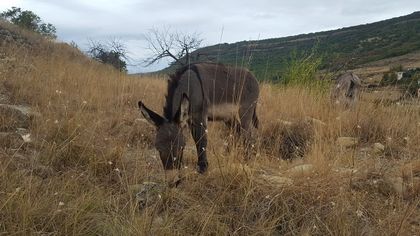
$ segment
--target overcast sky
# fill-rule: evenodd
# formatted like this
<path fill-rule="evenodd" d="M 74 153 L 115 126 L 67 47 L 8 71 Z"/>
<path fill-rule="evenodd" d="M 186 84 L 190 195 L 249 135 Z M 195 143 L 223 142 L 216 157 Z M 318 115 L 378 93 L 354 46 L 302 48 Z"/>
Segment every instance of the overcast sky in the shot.
<path fill-rule="evenodd" d="M 126 45 L 132 59 L 131 64 L 137 64 L 148 55 L 147 46 L 143 35 L 153 28 L 169 27 L 174 30 L 186 33 L 199 32 L 204 40 L 204 46 L 219 43 L 280 37 L 312 32 L 334 29 L 382 20 L 408 14 L 420 10 L 420 0 L 290 0 L 209 0 L 203 1 L 195 0 L 53 0 L 0 0 L 0 11 L 16 6 L 27 10 L 31 10 L 41 17 L 45 22 L 51 23 L 56 26 L 59 40 L 67 42 L 74 41 L 82 48 L 86 48 L 88 44 L 88 39 L 97 40 L 106 40 L 112 38 L 118 38 Z M 147 68 L 133 65 L 129 67 L 129 72 L 135 72 L 156 70 L 165 66 L 165 61 Z"/>

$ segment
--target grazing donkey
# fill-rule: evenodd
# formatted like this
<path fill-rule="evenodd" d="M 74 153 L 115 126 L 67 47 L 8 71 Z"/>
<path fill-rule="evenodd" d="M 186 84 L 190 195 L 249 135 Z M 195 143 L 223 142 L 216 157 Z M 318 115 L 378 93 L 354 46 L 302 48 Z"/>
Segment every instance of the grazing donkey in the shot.
<path fill-rule="evenodd" d="M 336 85 L 332 92 L 331 97 L 332 101 L 337 104 L 343 104 L 347 108 L 351 107 L 357 102 L 361 86 L 361 81 L 359 77 L 353 73 L 352 72 L 348 72 L 341 75 L 336 78 Z"/>
<path fill-rule="evenodd" d="M 206 153 L 207 139 L 207 120 L 220 120 L 234 126 L 244 136 L 246 140 L 250 138 L 252 126 L 258 128 L 258 119 L 256 113 L 256 107 L 259 94 L 259 84 L 251 72 L 244 68 L 212 63 L 197 63 L 188 65 L 180 69 L 172 76 L 168 82 L 166 101 L 163 111 L 164 118 L 149 109 L 140 101 L 138 105 L 143 116 L 151 123 L 157 127 L 155 146 L 159 152 L 161 160 L 165 169 L 181 168 L 183 150 L 185 146 L 185 138 L 182 130 L 188 125 L 196 145 L 198 157 L 198 171 L 203 174 L 208 166 Z"/>

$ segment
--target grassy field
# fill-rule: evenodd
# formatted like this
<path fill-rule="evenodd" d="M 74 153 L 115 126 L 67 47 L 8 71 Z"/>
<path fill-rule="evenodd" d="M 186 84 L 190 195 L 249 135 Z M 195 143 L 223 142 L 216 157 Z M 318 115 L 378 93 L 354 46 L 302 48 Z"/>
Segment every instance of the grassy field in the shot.
<path fill-rule="evenodd" d="M 191 137 L 185 153 L 185 166 L 179 173 L 185 180 L 177 187 L 168 187 L 176 173 L 164 172 L 157 153 L 153 147 L 154 129 L 142 119 L 137 107 L 138 100 L 142 100 L 154 110 L 161 111 L 167 83 L 161 78 L 133 77 L 118 73 L 110 68 L 87 59 L 77 50 L 65 44 L 49 42 L 7 25 L 0 25 L 22 38 L 11 37 L 0 44 L 0 101 L 4 104 L 23 105 L 32 109 L 30 119 L 24 122 L 32 141 L 0 139 L 0 235 L 416 235 L 420 230 L 420 106 L 386 105 L 371 102 L 377 98 L 375 93 L 362 93 L 361 102 L 352 110 L 343 110 L 330 104 L 328 95 L 300 87 L 279 87 L 262 83 L 258 112 L 262 127 L 258 130 L 258 154 L 249 160 L 244 160 L 241 145 L 229 145 L 232 138 L 221 123 L 209 123 L 209 171 L 204 175 L 195 174 L 196 155 Z M 22 125 L 2 113 L 0 134 L 14 133 Z M 135 196 L 147 182 L 154 182 L 158 188 L 150 192 L 148 201 L 143 207 Z M 341 137 L 358 137 L 358 143 L 349 147 L 340 146 L 337 141 Z M 303 153 L 303 157 L 286 162 L 281 158 Z"/>

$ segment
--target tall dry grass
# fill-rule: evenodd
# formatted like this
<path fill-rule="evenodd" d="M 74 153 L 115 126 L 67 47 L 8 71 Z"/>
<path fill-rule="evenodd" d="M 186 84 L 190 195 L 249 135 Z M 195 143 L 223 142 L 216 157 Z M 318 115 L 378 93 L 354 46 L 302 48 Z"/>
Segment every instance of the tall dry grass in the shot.
<path fill-rule="evenodd" d="M 30 129 L 34 141 L 17 149 L 3 148 L 0 153 L 0 234 L 107 235 L 410 235 L 419 231 L 419 185 L 420 113 L 418 107 L 392 106 L 378 106 L 365 99 L 352 111 L 344 111 L 331 105 L 327 96 L 303 88 L 284 87 L 262 84 L 258 112 L 260 120 L 258 154 L 250 160 L 244 160 L 240 145 L 227 148 L 230 136 L 221 123 L 211 123 L 209 129 L 209 172 L 203 176 L 194 173 L 196 158 L 191 137 L 185 155 L 184 181 L 176 188 L 163 187 L 157 199 L 141 210 L 135 198 L 136 185 L 146 181 L 165 182 L 165 175 L 156 152 L 153 148 L 154 128 L 142 120 L 137 108 L 137 101 L 142 100 L 156 111 L 161 111 L 166 85 L 164 79 L 131 77 L 89 60 L 68 45 L 43 41 L 36 36 L 25 33 L 24 37 L 34 44 L 30 46 L 10 41 L 2 44 L 1 49 L 3 62 L 0 77 L 3 89 L 10 103 L 28 105 L 38 113 L 31 122 Z M 342 148 L 335 141 L 341 136 L 359 137 L 361 143 L 351 148 Z M 304 148 L 300 158 L 282 161 L 289 149 Z M 385 144 L 385 151 L 377 153 L 369 149 L 376 141 Z M 310 169 L 294 170 L 302 164 L 310 165 Z M 403 192 L 397 190 L 399 177 L 402 181 Z M 14 32 L 19 31 L 6 25 L 0 25 Z"/>

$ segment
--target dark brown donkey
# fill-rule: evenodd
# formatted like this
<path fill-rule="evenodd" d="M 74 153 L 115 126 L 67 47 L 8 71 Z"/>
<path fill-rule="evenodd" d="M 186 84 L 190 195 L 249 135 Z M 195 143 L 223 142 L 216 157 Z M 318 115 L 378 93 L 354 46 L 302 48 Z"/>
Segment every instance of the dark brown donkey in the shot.
<path fill-rule="evenodd" d="M 256 107 L 259 94 L 259 86 L 257 80 L 247 69 L 210 63 L 199 63 L 186 66 L 178 70 L 169 80 L 164 113 L 164 118 L 149 109 L 140 101 L 138 105 L 144 117 L 151 123 L 157 127 L 155 146 L 159 152 L 161 160 L 165 169 L 180 168 L 185 141 L 183 130 L 188 125 L 196 144 L 198 156 L 198 170 L 201 174 L 206 171 L 208 165 L 206 153 L 207 139 L 207 120 L 220 120 L 236 127 L 239 133 L 249 140 L 252 127 L 258 128 L 258 119 L 256 113 Z"/>

